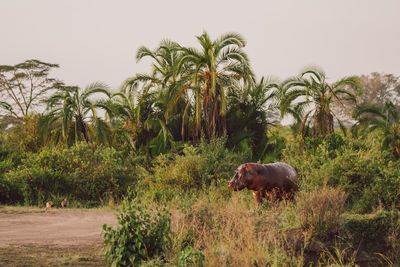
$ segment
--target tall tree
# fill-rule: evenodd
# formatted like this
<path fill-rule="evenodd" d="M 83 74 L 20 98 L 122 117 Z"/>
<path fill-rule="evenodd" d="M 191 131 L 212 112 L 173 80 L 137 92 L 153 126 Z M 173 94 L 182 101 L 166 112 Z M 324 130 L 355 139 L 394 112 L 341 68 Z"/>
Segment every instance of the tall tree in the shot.
<path fill-rule="evenodd" d="M 185 131 L 185 125 L 191 124 L 195 130 L 190 131 L 191 138 L 198 138 L 201 131 L 205 132 L 207 138 L 226 132 L 226 106 L 227 100 L 226 96 L 227 90 L 240 80 L 251 84 L 254 80 L 247 55 L 243 50 L 246 41 L 239 34 L 231 33 L 223 35 L 213 42 L 206 32 L 200 36 L 196 36 L 202 48 L 200 49 L 182 47 L 177 43 L 165 40 L 161 42 L 159 47 L 153 51 L 145 47 L 139 48 L 137 55 L 138 61 L 147 56 L 151 58 L 153 71 L 151 75 L 140 74 L 127 81 L 128 85 L 138 81 L 145 82 L 143 87 L 145 92 L 153 88 L 157 95 L 158 108 L 164 112 L 165 124 L 171 129 L 174 136 L 177 125 L 181 124 L 180 131 L 183 140 L 189 131 Z M 174 121 L 171 126 L 171 117 Z"/>
<path fill-rule="evenodd" d="M 392 74 L 387 74 L 374 72 L 369 75 L 362 75 L 359 77 L 361 82 L 363 86 L 364 92 L 360 99 L 360 103 L 374 103 L 380 105 L 381 107 L 385 106 L 388 102 L 392 102 L 395 105 L 400 106 L 400 77 Z"/>
<path fill-rule="evenodd" d="M 176 138 L 179 138 L 179 127 L 181 121 L 184 121 L 181 114 L 185 108 L 187 102 L 187 97 L 186 93 L 180 94 L 184 90 L 189 88 L 191 84 L 191 79 L 186 69 L 186 65 L 179 65 L 178 63 L 182 53 L 180 45 L 170 40 L 162 40 L 157 48 L 153 50 L 143 46 L 138 49 L 136 57 L 138 62 L 146 57 L 152 59 L 152 72 L 150 75 L 146 74 L 138 74 L 133 77 L 128 79 L 125 83 L 125 87 L 137 87 L 140 81 L 143 92 L 142 97 L 137 101 L 141 102 L 149 98 L 145 95 L 151 93 L 155 98 L 154 107 L 157 112 L 154 115 L 172 130 Z M 140 103 L 138 103 L 138 115 L 140 112 Z"/>
<path fill-rule="evenodd" d="M 373 131 L 377 130 L 381 130 L 382 134 L 382 145 L 384 149 L 389 149 L 392 151 L 392 155 L 398 160 L 400 157 L 400 109 L 393 104 L 392 102 L 388 101 L 382 106 L 376 104 L 368 103 L 363 103 L 356 107 L 353 115 L 357 122 L 352 128 L 353 132 L 357 134 L 361 131 L 363 131 L 367 133 Z"/>
<path fill-rule="evenodd" d="M 240 80 L 246 83 L 251 83 L 255 80 L 253 74 L 250 68 L 248 56 L 243 50 L 246 43 L 243 37 L 236 33 L 227 33 L 212 41 L 206 31 L 201 35 L 196 37 L 202 49 L 182 47 L 183 54 L 178 65 L 185 65 L 190 73 L 192 80 L 192 86 L 178 90 L 178 94 L 182 93 L 186 90 L 191 89 L 194 100 L 194 119 L 195 133 L 198 137 L 202 127 L 208 139 L 215 135 L 222 135 L 226 130 L 226 117 L 227 103 L 226 90 Z"/>
<path fill-rule="evenodd" d="M 89 85 L 83 90 L 77 86 L 71 87 L 64 87 L 60 89 L 47 100 L 48 108 L 50 112 L 42 119 L 41 125 L 42 131 L 45 135 L 50 135 L 50 130 L 61 133 L 54 136 L 61 136 L 63 143 L 71 145 L 81 140 L 88 142 L 108 143 L 110 135 L 110 127 L 98 114 L 98 108 L 108 108 L 99 101 L 90 98 L 95 94 L 102 94 L 109 98 L 110 96 L 107 86 L 101 83 L 96 82 Z M 105 110 L 110 114 L 112 112 Z"/>
<path fill-rule="evenodd" d="M 368 75 L 363 75 L 359 76 L 360 81 L 362 85 L 363 91 L 362 95 L 357 96 L 357 103 L 370 103 L 375 104 L 381 107 L 385 106 L 386 102 L 392 102 L 395 106 L 400 107 L 400 77 L 392 74 L 374 72 Z M 355 107 L 354 103 L 351 103 L 344 101 L 344 107 L 341 105 L 335 105 L 335 111 L 339 111 L 338 112 L 342 118 L 351 118 Z"/>
<path fill-rule="evenodd" d="M 37 60 L 28 60 L 13 66 L 7 65 L 0 65 L 0 110 L 2 109 L 5 113 L 2 112 L 0 116 L 9 118 L 8 120 L 13 119 L 13 122 L 19 122 L 40 104 L 41 104 L 42 100 L 49 96 L 50 91 L 61 87 L 62 83 L 54 78 L 49 77 L 49 74 L 52 69 L 60 67 L 58 65 L 44 62 Z"/>
<path fill-rule="evenodd" d="M 273 119 L 273 113 L 277 108 L 278 86 L 277 84 L 262 77 L 260 81 L 253 85 L 244 86 L 240 84 L 229 91 L 228 95 L 227 118 L 227 123 L 228 145 L 235 146 L 244 140 L 246 140 L 255 150 L 255 158 L 262 156 L 263 149 L 267 140 L 266 132 L 267 126 Z"/>
<path fill-rule="evenodd" d="M 146 135 L 143 121 L 140 116 L 146 115 L 147 108 L 143 105 L 148 101 L 143 100 L 141 94 L 144 93 L 138 90 L 139 81 L 136 81 L 128 86 L 122 86 L 118 92 L 112 95 L 110 99 L 101 102 L 99 105 L 103 105 L 106 109 L 111 111 L 111 114 L 106 114 L 112 126 L 114 134 L 114 139 L 119 139 L 119 143 L 124 143 L 129 145 L 132 150 L 134 150 L 139 146 L 145 144 L 143 135 L 144 137 Z M 142 113 L 139 112 L 143 106 Z M 146 94 L 147 96 L 151 96 L 151 94 Z"/>
<path fill-rule="evenodd" d="M 356 93 L 361 92 L 361 85 L 358 78 L 354 76 L 343 78 L 331 84 L 326 81 L 326 76 L 324 72 L 315 68 L 306 70 L 296 77 L 289 78 L 281 84 L 281 99 L 280 108 L 282 117 L 288 114 L 293 116 L 299 132 L 304 135 L 304 129 L 307 129 L 312 123 L 314 137 L 319 136 L 326 136 L 333 132 L 334 128 L 334 118 L 345 134 L 345 129 L 342 122 L 333 112 L 332 105 L 336 102 L 342 105 L 344 100 L 356 102 Z"/>

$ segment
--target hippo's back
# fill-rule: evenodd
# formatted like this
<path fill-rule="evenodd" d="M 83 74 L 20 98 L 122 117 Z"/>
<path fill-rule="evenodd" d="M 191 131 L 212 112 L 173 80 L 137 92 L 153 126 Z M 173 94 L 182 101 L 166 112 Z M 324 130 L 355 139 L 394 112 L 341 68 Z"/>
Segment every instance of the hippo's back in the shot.
<path fill-rule="evenodd" d="M 298 176 L 296 170 L 291 166 L 285 163 L 279 162 L 275 162 L 277 163 L 271 163 L 262 165 L 268 170 L 269 175 L 271 178 L 273 177 L 282 181 L 287 181 L 288 184 L 292 184 L 297 186 L 298 182 Z"/>

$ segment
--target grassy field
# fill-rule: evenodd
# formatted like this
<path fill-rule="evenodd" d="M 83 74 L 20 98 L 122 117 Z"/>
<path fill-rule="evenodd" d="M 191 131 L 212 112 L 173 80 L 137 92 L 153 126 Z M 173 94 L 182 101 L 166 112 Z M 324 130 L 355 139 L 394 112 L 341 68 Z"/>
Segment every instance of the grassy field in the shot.
<path fill-rule="evenodd" d="M 159 256 L 142 263 L 146 266 L 188 266 L 190 261 L 196 263 L 196 255 L 203 255 L 204 259 L 203 266 L 397 266 L 394 260 L 398 255 L 397 232 L 389 232 L 370 247 L 364 247 L 366 240 L 351 238 L 345 222 L 355 216 L 344 211 L 344 203 L 345 195 L 342 190 L 326 188 L 310 193 L 299 193 L 294 202 L 288 205 L 284 202 L 276 203 L 264 202 L 261 207 L 257 207 L 249 191 L 231 193 L 222 187 L 210 187 L 210 189 L 186 198 L 178 196 L 165 202 L 171 214 L 171 242 L 168 248 Z M 97 240 L 95 244 L 74 246 L 74 245 L 63 246 L 42 244 L 32 245 L 6 246 L 0 247 L 0 266 L 106 266 L 101 240 Z M 106 207 L 94 209 L 74 209 L 68 210 L 54 209 L 45 214 L 42 208 L 10 206 L 1 206 L 0 213 L 4 216 L 46 215 L 56 216 L 68 213 L 72 214 L 81 212 L 93 214 L 108 212 L 114 208 Z M 383 235 L 385 218 L 380 215 L 380 210 L 355 220 L 365 227 L 356 230 Z M 149 196 L 143 195 L 141 201 L 147 210 L 165 205 L 153 201 Z M 188 247 L 192 249 L 185 254 L 182 252 Z M 74 236 L 74 230 L 65 234 Z M 372 229 L 368 227 L 369 219 L 372 223 Z"/>

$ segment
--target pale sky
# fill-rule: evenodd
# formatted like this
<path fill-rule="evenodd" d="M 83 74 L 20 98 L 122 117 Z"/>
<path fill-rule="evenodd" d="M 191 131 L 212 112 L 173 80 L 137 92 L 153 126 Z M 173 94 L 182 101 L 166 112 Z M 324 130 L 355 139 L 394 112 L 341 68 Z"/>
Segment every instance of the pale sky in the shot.
<path fill-rule="evenodd" d="M 248 43 L 245 49 L 250 58 L 253 69 L 258 77 L 265 76 L 273 76 L 282 79 L 298 74 L 303 67 L 310 64 L 322 67 L 333 81 L 341 77 L 356 74 L 367 74 L 375 71 L 400 75 L 400 0 L 319 0 L 233 1 L 215 1 L 164 0 L 156 1 L 54 0 L 0 0 L 0 65 L 9 65 L 22 62 L 27 59 L 36 59 L 59 64 L 60 68 L 53 75 L 70 85 L 85 86 L 94 81 L 104 82 L 115 88 L 127 78 L 137 73 L 149 72 L 150 66 L 147 60 L 136 63 L 135 56 L 137 50 L 142 44 L 152 49 L 165 37 L 187 46 L 197 46 L 195 36 L 206 30 L 213 39 L 226 32 L 237 32 L 244 36 Z"/>

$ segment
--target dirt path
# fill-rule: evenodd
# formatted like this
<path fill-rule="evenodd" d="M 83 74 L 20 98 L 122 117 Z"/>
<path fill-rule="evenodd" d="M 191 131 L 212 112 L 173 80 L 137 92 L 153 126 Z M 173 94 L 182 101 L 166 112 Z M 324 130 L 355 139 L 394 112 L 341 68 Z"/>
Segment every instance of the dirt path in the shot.
<path fill-rule="evenodd" d="M 0 247 L 7 247 L 11 245 L 16 246 L 58 246 L 62 247 L 71 246 L 84 246 L 96 244 L 100 244 L 103 240 L 101 236 L 102 228 L 103 224 L 116 225 L 116 220 L 113 212 L 92 211 L 60 210 L 46 213 L 6 214 L 0 214 Z"/>

